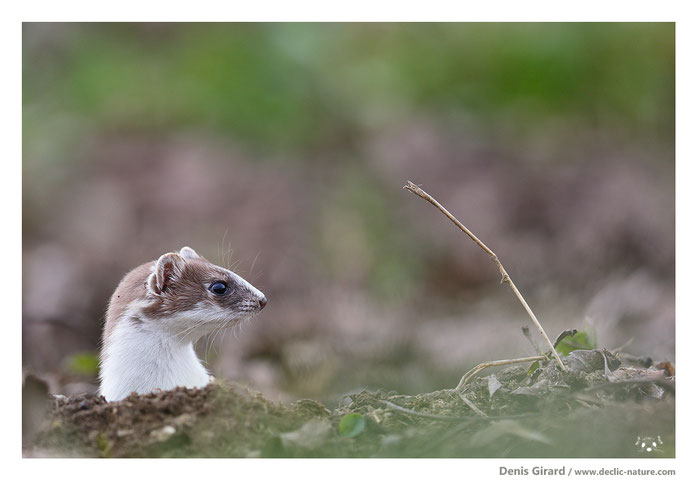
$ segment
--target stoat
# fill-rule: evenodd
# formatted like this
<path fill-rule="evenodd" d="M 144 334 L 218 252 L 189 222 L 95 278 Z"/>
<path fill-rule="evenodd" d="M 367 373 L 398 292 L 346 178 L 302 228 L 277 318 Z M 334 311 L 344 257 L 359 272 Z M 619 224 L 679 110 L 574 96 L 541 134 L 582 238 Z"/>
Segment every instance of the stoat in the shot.
<path fill-rule="evenodd" d="M 195 353 L 193 343 L 201 337 L 216 330 L 232 326 L 256 315 L 268 303 L 265 295 L 241 277 L 227 269 L 214 265 L 188 247 L 184 247 L 177 253 L 166 253 L 157 260 L 142 265 L 129 272 L 121 281 L 110 299 L 103 332 L 100 360 L 100 393 L 109 401 L 120 400 L 132 393 L 146 393 L 156 390 L 169 390 L 178 386 L 191 387 L 202 387 L 209 383 L 210 375 Z"/>

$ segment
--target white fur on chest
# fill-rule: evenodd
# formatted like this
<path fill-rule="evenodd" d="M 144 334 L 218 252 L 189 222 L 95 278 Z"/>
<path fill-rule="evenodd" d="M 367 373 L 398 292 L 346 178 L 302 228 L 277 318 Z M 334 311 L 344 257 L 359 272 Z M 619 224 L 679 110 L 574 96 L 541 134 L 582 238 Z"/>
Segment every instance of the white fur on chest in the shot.
<path fill-rule="evenodd" d="M 147 322 L 136 325 L 125 319 L 118 324 L 110 335 L 102 354 L 100 375 L 101 379 L 100 393 L 109 401 L 121 400 L 133 392 L 141 394 L 151 392 L 157 389 L 168 390 L 179 386 L 190 387 L 202 387 L 208 384 L 210 376 L 198 358 L 191 342 L 183 342 L 149 326 Z"/>

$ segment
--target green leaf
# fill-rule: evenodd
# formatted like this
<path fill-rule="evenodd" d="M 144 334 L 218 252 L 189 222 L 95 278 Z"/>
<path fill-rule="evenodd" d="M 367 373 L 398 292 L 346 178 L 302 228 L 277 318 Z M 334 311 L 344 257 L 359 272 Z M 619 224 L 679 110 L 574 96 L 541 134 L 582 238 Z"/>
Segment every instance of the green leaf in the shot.
<path fill-rule="evenodd" d="M 99 432 L 96 439 L 98 449 L 103 457 L 110 457 L 111 451 L 111 444 L 108 439 L 103 432 Z"/>
<path fill-rule="evenodd" d="M 561 333 L 556 341 L 555 348 L 558 353 L 563 356 L 568 356 L 572 351 L 579 350 L 594 350 L 597 346 L 593 329 L 587 325 L 582 332 L 574 330 L 567 330 Z M 527 372 L 530 377 L 535 371 L 541 367 L 540 361 L 535 361 L 529 368 Z M 550 350 L 545 356 L 550 357 Z"/>
<path fill-rule="evenodd" d="M 99 362 L 97 355 L 91 352 L 81 352 L 83 353 L 78 353 L 68 356 L 65 360 L 65 368 L 72 374 L 90 376 L 95 376 L 98 374 Z"/>
<path fill-rule="evenodd" d="M 585 331 L 579 332 L 571 336 L 566 337 L 560 341 L 556 347 L 557 352 L 564 356 L 569 355 L 572 351 L 581 349 L 586 350 L 591 350 L 596 348 L 596 343 L 591 333 Z"/>
<path fill-rule="evenodd" d="M 340 422 L 339 427 L 339 431 L 341 436 L 348 437 L 354 437 L 358 435 L 364 431 L 366 423 L 364 417 L 360 414 L 356 413 L 352 413 L 344 416 Z"/>
<path fill-rule="evenodd" d="M 527 374 L 528 372 L 528 376 L 532 376 L 535 371 L 540 368 L 540 363 L 539 361 L 535 361 L 529 368 Z"/>

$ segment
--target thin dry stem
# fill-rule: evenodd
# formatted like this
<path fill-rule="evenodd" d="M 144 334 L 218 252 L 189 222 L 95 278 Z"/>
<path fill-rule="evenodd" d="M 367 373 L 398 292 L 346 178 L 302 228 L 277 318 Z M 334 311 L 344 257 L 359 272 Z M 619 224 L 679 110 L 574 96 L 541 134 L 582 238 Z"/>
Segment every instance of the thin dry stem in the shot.
<path fill-rule="evenodd" d="M 548 345 L 557 363 L 562 370 L 567 370 L 554 347 L 537 318 L 513 282 L 502 264 L 494 252 L 488 247 L 476 236 L 437 201 L 430 195 L 418 186 L 409 180 L 404 188 L 432 204 L 437 208 L 457 226 L 462 231 L 466 234 L 487 253 L 498 268 L 502 277 L 500 282 L 506 282 L 510 287 L 536 326 Z"/>
<path fill-rule="evenodd" d="M 456 420 L 461 418 L 451 416 L 447 416 L 435 414 L 419 412 L 402 406 L 397 405 L 389 401 L 385 400 L 380 400 L 380 402 L 392 409 L 408 414 L 427 418 L 443 420 Z"/>
<path fill-rule="evenodd" d="M 463 388 L 468 381 L 478 373 L 486 368 L 498 366 L 514 364 L 518 363 L 538 361 L 547 359 L 546 356 L 541 355 L 539 356 L 534 356 L 521 358 L 484 362 L 479 364 L 465 374 L 461 379 L 457 386 L 454 390 L 460 394 Z"/>
<path fill-rule="evenodd" d="M 620 346 L 613 349 L 612 348 L 610 352 L 614 354 L 617 354 L 621 352 L 627 347 L 634 341 L 634 337 L 632 337 L 629 339 L 624 343 Z"/>
<path fill-rule="evenodd" d="M 471 408 L 476 414 L 482 417 L 488 417 L 485 413 L 480 410 L 473 402 L 466 397 L 465 393 L 459 391 L 458 394 L 459 396 L 467 406 Z"/>

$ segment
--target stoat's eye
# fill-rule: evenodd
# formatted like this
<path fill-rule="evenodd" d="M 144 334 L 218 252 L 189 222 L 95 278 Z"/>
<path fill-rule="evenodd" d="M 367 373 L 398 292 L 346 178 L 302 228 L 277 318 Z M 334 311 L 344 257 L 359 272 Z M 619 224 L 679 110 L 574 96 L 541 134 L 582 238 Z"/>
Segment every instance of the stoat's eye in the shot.
<path fill-rule="evenodd" d="M 217 295 L 224 295 L 228 293 L 229 291 L 229 287 L 224 282 L 220 281 L 215 281 L 209 288 L 209 290 L 213 293 Z"/>

